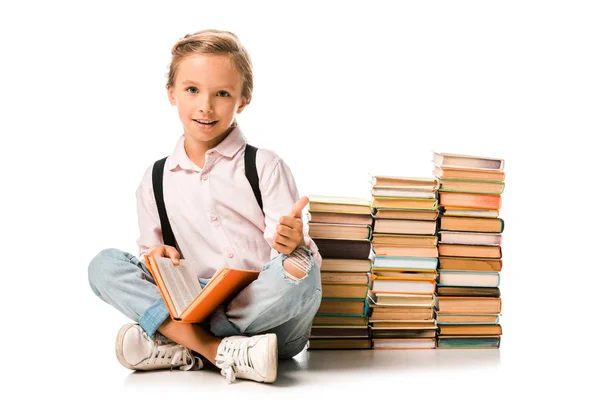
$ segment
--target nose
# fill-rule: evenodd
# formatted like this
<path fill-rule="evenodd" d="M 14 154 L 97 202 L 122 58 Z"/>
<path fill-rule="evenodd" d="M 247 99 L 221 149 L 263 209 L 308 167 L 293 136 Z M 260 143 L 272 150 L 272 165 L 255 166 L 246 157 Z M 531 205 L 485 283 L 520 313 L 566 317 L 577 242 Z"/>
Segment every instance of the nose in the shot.
<path fill-rule="evenodd" d="M 213 106 L 212 97 L 208 94 L 203 94 L 205 95 L 198 96 L 198 110 L 204 113 L 211 113 L 214 111 Z"/>

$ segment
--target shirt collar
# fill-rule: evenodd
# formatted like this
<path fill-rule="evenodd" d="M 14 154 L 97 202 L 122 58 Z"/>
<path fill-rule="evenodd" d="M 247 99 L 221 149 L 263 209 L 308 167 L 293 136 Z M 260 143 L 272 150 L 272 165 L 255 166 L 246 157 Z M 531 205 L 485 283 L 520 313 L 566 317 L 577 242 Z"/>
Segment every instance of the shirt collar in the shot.
<path fill-rule="evenodd" d="M 233 158 L 247 143 L 245 138 L 240 128 L 236 126 L 221 143 L 218 144 L 213 150 L 226 157 Z M 195 165 L 187 155 L 184 146 L 185 136 L 182 134 L 177 143 L 171 155 L 168 159 L 168 167 L 170 170 L 174 170 L 178 167 L 185 170 L 200 171 L 199 167 Z"/>

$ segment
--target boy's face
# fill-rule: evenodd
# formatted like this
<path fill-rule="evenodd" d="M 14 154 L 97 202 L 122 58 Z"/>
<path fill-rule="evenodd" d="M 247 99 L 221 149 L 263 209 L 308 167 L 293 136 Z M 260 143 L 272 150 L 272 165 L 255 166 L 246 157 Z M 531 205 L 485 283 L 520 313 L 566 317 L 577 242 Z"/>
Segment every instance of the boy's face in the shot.
<path fill-rule="evenodd" d="M 176 105 L 186 138 L 202 142 L 210 149 L 220 143 L 227 134 L 236 114 L 241 112 L 248 102 L 242 96 L 242 77 L 230 60 L 229 56 L 215 55 L 192 55 L 184 58 L 180 63 L 176 72 L 175 83 L 173 87 L 168 88 L 168 94 L 171 105 Z"/>

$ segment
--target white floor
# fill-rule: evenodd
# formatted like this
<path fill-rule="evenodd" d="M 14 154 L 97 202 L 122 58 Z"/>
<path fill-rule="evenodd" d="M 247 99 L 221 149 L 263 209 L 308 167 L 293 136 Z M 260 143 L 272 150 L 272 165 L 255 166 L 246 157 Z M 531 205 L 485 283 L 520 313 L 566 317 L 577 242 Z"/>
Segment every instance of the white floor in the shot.
<path fill-rule="evenodd" d="M 72 339 L 69 343 L 56 341 L 59 332 L 50 332 L 54 337 L 54 344 L 43 346 L 49 351 L 35 353 L 28 349 L 12 348 L 14 356 L 21 353 L 26 369 L 12 370 L 8 384 L 36 394 L 58 393 L 72 397 L 98 398 L 102 399 L 163 398 L 184 394 L 190 399 L 221 398 L 243 399 L 247 396 L 278 399 L 299 398 L 372 398 L 376 396 L 387 399 L 426 398 L 481 398 L 490 399 L 521 395 L 540 397 L 552 394 L 563 396 L 572 394 L 579 398 L 593 398 L 591 388 L 598 366 L 584 367 L 581 361 L 597 362 L 580 348 L 556 350 L 545 346 L 549 343 L 524 342 L 517 337 L 505 336 L 499 350 L 433 350 L 387 351 L 358 350 L 352 351 L 304 351 L 293 359 L 280 362 L 277 381 L 271 385 L 239 380 L 229 386 L 214 367 L 199 371 L 182 371 L 134 372 L 121 367 L 114 354 L 114 338 L 119 326 L 110 326 L 115 321 L 108 317 L 109 322 L 93 332 L 86 327 L 73 323 L 69 324 Z M 99 317 L 106 318 L 104 310 L 99 312 Z"/>

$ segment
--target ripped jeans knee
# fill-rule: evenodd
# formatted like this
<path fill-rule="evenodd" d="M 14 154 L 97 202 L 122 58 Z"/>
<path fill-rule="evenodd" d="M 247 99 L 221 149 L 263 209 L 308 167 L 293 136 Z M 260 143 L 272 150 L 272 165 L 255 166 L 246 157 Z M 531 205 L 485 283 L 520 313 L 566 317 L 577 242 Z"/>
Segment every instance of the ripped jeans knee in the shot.
<path fill-rule="evenodd" d="M 283 268 L 282 273 L 285 279 L 292 284 L 299 284 L 302 280 L 306 279 L 312 267 L 311 251 L 304 246 L 300 246 L 293 251 L 289 256 L 283 254 L 283 260 L 282 264 Z"/>

